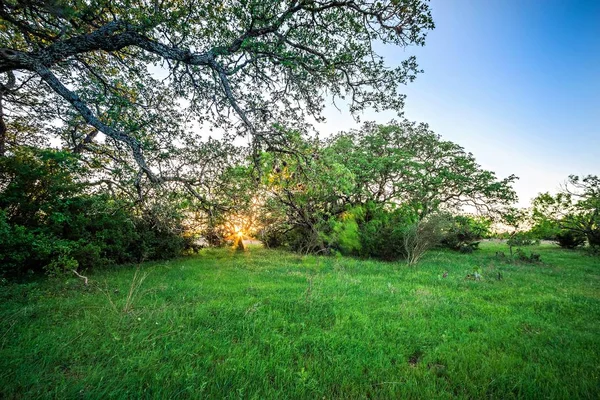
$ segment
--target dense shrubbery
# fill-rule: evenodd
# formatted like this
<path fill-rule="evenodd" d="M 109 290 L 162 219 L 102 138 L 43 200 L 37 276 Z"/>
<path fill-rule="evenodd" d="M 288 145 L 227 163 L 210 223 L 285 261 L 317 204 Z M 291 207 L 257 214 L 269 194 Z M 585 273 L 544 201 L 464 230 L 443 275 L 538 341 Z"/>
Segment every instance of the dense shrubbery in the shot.
<path fill-rule="evenodd" d="M 387 210 L 371 205 L 360 227 L 361 256 L 392 260 L 406 257 L 406 252 L 403 245 L 405 232 L 408 227 L 416 223 L 416 217 L 406 210 L 401 208 L 391 210 Z"/>
<path fill-rule="evenodd" d="M 343 224 L 345 235 L 330 235 L 328 245 L 344 254 L 388 260 L 407 258 L 407 252 L 404 245 L 405 238 L 409 232 L 410 228 L 417 224 L 418 220 L 415 214 L 406 208 L 399 207 L 387 209 L 374 203 L 368 203 L 364 206 L 352 208 L 347 214 L 349 215 L 336 224 Z"/>
<path fill-rule="evenodd" d="M 293 227 L 276 229 L 273 225 L 263 230 L 261 238 L 268 247 L 286 247 L 294 251 L 306 251 L 310 242 L 318 243 L 323 252 L 387 260 L 405 259 L 412 263 L 416 262 L 425 251 L 439 244 L 452 220 L 444 214 L 435 214 L 419 220 L 417 213 L 406 207 L 385 208 L 372 202 L 365 205 L 352 207 L 335 218 L 326 223 L 315 225 L 315 230 L 311 231 L 304 227 Z"/>
<path fill-rule="evenodd" d="M 519 231 L 509 235 L 507 240 L 507 244 L 512 247 L 532 246 L 533 245 L 539 244 L 539 239 L 535 237 L 535 235 L 530 231 Z"/>
<path fill-rule="evenodd" d="M 479 242 L 490 235 L 491 220 L 482 218 L 477 218 L 469 216 L 454 216 L 441 242 L 442 246 L 451 249 L 467 253 L 471 252 L 478 248 Z"/>
<path fill-rule="evenodd" d="M 0 158 L 0 274 L 18 274 L 28 270 L 55 273 L 66 269 L 87 268 L 109 264 L 137 262 L 143 260 L 170 258 L 180 254 L 186 244 L 178 229 L 178 220 L 162 221 L 160 217 L 148 210 L 142 211 L 131 202 L 115 199 L 107 195 L 86 192 L 86 185 L 76 179 L 85 173 L 74 157 L 62 152 L 22 149 L 14 155 Z"/>
<path fill-rule="evenodd" d="M 572 249 L 579 247 L 584 245 L 586 241 L 586 237 L 583 233 L 571 230 L 562 230 L 555 234 L 554 239 L 559 246 L 563 248 Z"/>

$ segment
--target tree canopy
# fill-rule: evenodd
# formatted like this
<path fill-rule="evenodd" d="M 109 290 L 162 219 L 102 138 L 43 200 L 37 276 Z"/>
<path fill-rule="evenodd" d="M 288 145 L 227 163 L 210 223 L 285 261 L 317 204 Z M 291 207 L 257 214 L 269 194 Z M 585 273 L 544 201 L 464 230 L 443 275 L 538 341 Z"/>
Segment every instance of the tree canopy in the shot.
<path fill-rule="evenodd" d="M 594 175 L 580 177 L 572 174 L 567 182 L 557 194 L 543 193 L 533 200 L 533 220 L 535 224 L 534 229 L 543 233 L 549 237 L 565 243 L 565 247 L 575 247 L 587 240 L 591 246 L 600 247 L 600 178 Z M 580 236 L 583 240 L 577 240 Z"/>
<path fill-rule="evenodd" d="M 381 125 L 369 121 L 360 128 L 321 139 L 310 124 L 324 120 L 323 111 L 328 102 L 348 107 L 357 120 L 364 109 L 401 111 L 405 102 L 399 88 L 421 72 L 413 56 L 390 66 L 378 52 L 382 45 L 403 47 L 422 44 L 434 25 L 427 0 L 237 0 L 215 1 L 0 0 L 0 165 L 8 173 L 0 181 L 0 208 L 5 238 L 22 231 L 48 245 L 46 264 L 59 257 L 85 265 L 83 244 L 60 223 L 48 223 L 50 214 L 68 220 L 78 213 L 90 217 L 85 209 L 119 210 L 120 219 L 141 230 L 140 243 L 154 243 L 156 238 L 174 239 L 168 254 L 191 244 L 179 234 L 201 234 L 209 244 L 220 244 L 234 231 L 258 231 L 267 243 L 282 244 L 304 251 L 334 251 L 385 258 L 406 257 L 415 262 L 426 248 L 439 241 L 443 232 L 455 231 L 454 248 L 461 248 L 480 237 L 475 219 L 456 220 L 448 216 L 466 210 L 498 215 L 516 200 L 513 175 L 501 179 L 481 167 L 472 155 L 457 144 L 442 139 L 426 125 L 403 120 Z M 107 221 L 103 227 L 82 223 L 78 232 L 89 240 L 97 259 L 123 261 L 96 232 L 115 231 L 114 236 L 128 236 Z M 135 258 L 161 258 L 160 251 L 147 251 L 146 244 L 135 250 Z M 130 239 L 120 241 L 119 251 L 135 247 Z M 24 242 L 13 242 L 15 260 Z M 214 130 L 223 136 L 220 140 L 206 136 Z M 50 246 L 65 239 L 64 249 Z"/>
<path fill-rule="evenodd" d="M 410 205 L 422 218 L 441 209 L 455 211 L 465 207 L 470 207 L 477 211 L 489 213 L 498 212 L 501 208 L 517 200 L 511 185 L 518 178 L 513 175 L 501 180 L 497 179 L 494 172 L 482 169 L 476 161 L 472 153 L 468 153 L 458 144 L 445 140 L 430 130 L 427 124 L 418 124 L 405 120 L 382 125 L 367 122 L 361 129 L 336 135 L 329 141 L 332 153 L 350 170 L 355 178 L 355 202 L 400 203 Z"/>
<path fill-rule="evenodd" d="M 263 197 L 269 204 L 269 211 L 267 239 L 273 239 L 272 235 L 291 234 L 290 246 L 307 251 L 323 251 L 344 241 L 341 246 L 356 251 L 364 246 L 358 243 L 361 229 L 365 236 L 383 235 L 381 243 L 365 246 L 372 248 L 390 247 L 389 238 L 394 237 L 393 230 L 415 225 L 434 228 L 430 221 L 442 222 L 435 214 L 474 211 L 492 217 L 500 216 L 517 198 L 512 185 L 517 178 L 513 175 L 499 180 L 493 172 L 484 169 L 476 163 L 474 156 L 455 143 L 443 140 L 425 125 L 402 120 L 383 125 L 367 122 L 361 129 L 348 132 L 342 132 L 326 140 L 304 140 L 298 135 L 294 154 L 268 153 L 262 156 L 265 191 Z M 357 239 L 350 245 L 350 237 Z"/>
<path fill-rule="evenodd" d="M 184 181 L 188 186 L 202 179 L 187 173 L 200 139 L 198 127 L 222 128 L 228 135 L 251 135 L 256 155 L 263 149 L 286 149 L 287 139 L 273 124 L 290 125 L 303 123 L 308 116 L 320 121 L 327 98 L 349 102 L 350 112 L 357 113 L 367 108 L 401 110 L 404 98 L 398 91 L 399 84 L 413 80 L 419 69 L 413 56 L 393 68 L 387 65 L 374 48 L 380 43 L 400 46 L 423 45 L 427 31 L 434 27 L 427 1 L 418 0 L 360 1 L 315 0 L 149 1 L 110 0 L 76 1 L 3 0 L 0 4 L 0 71 L 6 78 L 0 89 L 2 124 L 33 132 L 39 141 L 55 135 L 74 151 L 92 153 L 100 166 L 118 162 L 133 179 L 157 182 Z M 9 134 L 3 129 L 0 136 L 1 150 L 32 139 L 27 135 Z"/>

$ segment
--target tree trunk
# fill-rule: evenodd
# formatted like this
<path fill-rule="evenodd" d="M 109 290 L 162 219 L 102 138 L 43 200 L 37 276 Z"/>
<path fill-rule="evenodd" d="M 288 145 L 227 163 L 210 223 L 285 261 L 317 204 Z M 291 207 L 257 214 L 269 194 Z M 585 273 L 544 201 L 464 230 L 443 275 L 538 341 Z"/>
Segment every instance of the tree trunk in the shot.
<path fill-rule="evenodd" d="M 2 96 L 0 93 L 0 157 L 3 157 L 5 155 L 6 147 L 6 139 L 7 129 L 6 124 L 4 120 L 4 116 L 2 102 Z"/>

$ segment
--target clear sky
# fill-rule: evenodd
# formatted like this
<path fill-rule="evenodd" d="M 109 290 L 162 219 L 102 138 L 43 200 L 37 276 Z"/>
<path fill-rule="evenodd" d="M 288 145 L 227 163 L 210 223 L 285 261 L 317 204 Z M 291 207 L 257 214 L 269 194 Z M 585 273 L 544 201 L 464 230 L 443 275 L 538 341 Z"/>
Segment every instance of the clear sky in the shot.
<path fill-rule="evenodd" d="M 513 173 L 521 178 L 515 186 L 522 206 L 527 206 L 536 193 L 556 190 L 569 174 L 600 174 L 600 0 L 431 0 L 436 29 L 429 34 L 425 47 L 404 49 L 385 47 L 380 51 L 390 65 L 395 65 L 410 55 L 415 54 L 424 73 L 403 89 L 407 95 L 405 113 L 407 119 L 428 123 L 435 132 L 471 151 L 483 167 L 495 171 L 501 178 Z M 348 115 L 330 107 L 325 111 L 329 121 L 319 128 L 324 134 L 358 126 Z M 393 118 L 395 114 L 367 112 L 360 118 L 384 123 Z"/>

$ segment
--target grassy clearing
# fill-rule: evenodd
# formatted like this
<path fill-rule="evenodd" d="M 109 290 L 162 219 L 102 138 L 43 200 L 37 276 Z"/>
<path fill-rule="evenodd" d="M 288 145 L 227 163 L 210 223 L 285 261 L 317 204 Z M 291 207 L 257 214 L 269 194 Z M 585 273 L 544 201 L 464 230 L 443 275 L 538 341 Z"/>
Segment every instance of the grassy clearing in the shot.
<path fill-rule="evenodd" d="M 600 259 L 547 246 L 530 249 L 542 254 L 543 265 L 515 264 L 495 258 L 495 250 L 507 251 L 502 244 L 485 243 L 482 250 L 470 256 L 441 251 L 429 253 L 418 266 L 410 268 L 401 263 L 387 263 L 341 258 L 307 257 L 257 248 L 241 254 L 225 250 L 205 250 L 198 256 L 165 263 L 147 263 L 139 269 L 128 267 L 91 273 L 92 287 L 85 288 L 77 277 L 56 283 L 45 281 L 22 284 L 5 284 L 0 289 L 0 398 L 346 398 L 600 398 Z M 477 282 L 464 277 L 480 266 L 484 279 Z"/>

